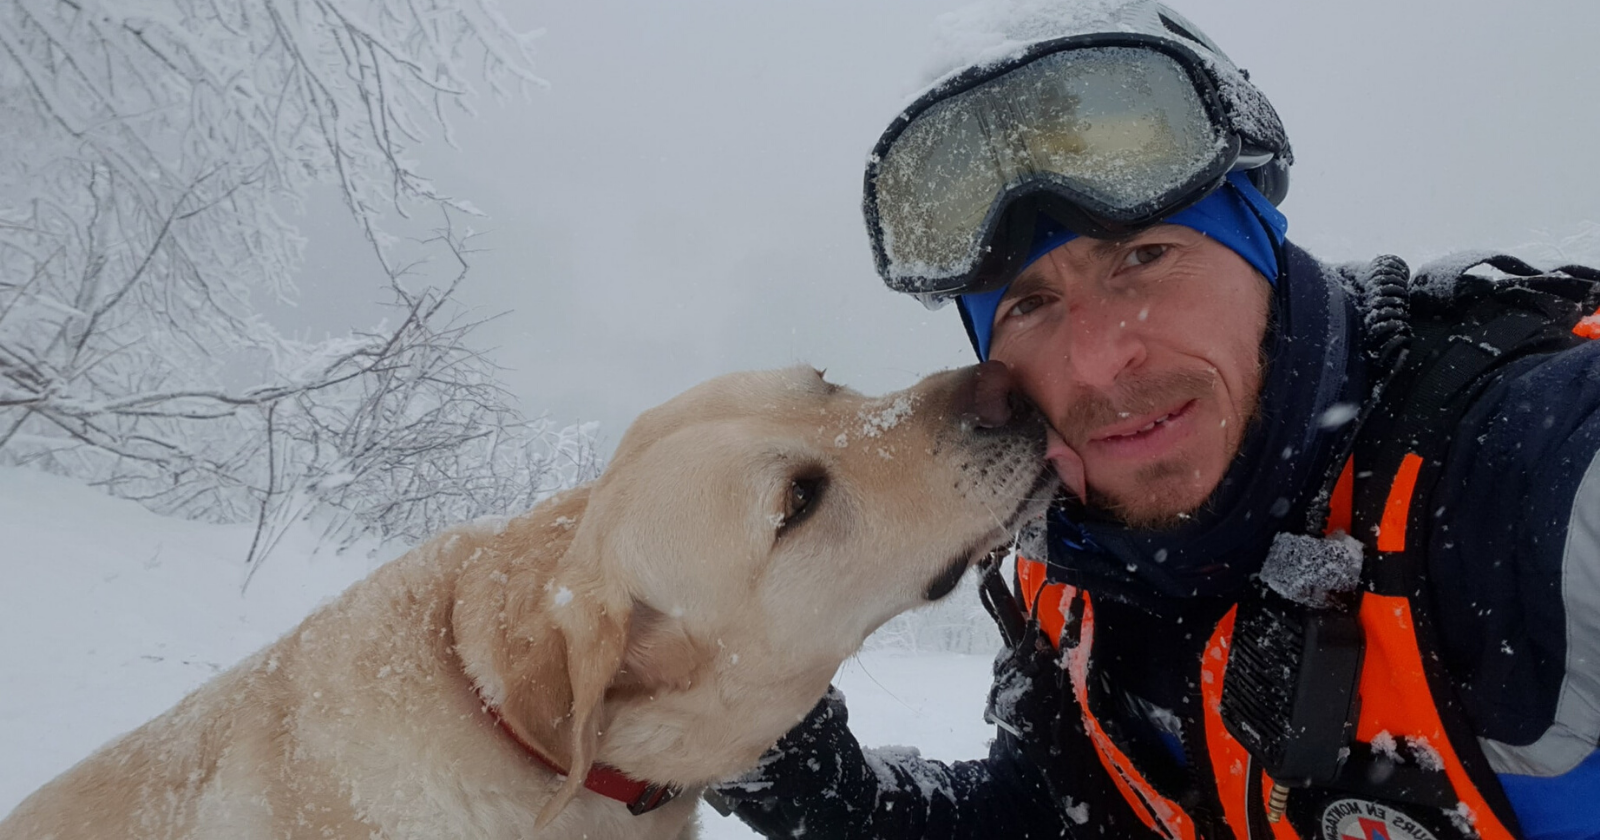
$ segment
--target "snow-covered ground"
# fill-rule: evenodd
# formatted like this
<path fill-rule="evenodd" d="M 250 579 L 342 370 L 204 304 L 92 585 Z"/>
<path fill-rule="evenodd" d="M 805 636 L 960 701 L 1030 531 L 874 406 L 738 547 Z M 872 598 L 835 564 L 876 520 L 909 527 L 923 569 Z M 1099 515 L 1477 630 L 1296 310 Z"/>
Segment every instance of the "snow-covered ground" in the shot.
<path fill-rule="evenodd" d="M 0 735 L 0 814 L 7 813 L 27 794 L 110 739 L 162 711 L 209 677 L 291 628 L 301 617 L 388 558 L 361 549 L 340 555 L 315 551 L 315 536 L 309 529 L 290 533 L 241 595 L 249 528 L 194 523 L 157 516 L 131 502 L 109 498 L 77 482 L 28 470 L 0 468 Z M 980 719 L 991 664 L 988 655 L 873 651 L 845 664 L 836 680 L 848 695 L 852 726 L 865 745 L 913 744 L 934 758 L 957 759 L 983 755 L 990 730 Z M 712 840 L 755 836 L 741 825 L 702 806 L 704 835 Z"/>

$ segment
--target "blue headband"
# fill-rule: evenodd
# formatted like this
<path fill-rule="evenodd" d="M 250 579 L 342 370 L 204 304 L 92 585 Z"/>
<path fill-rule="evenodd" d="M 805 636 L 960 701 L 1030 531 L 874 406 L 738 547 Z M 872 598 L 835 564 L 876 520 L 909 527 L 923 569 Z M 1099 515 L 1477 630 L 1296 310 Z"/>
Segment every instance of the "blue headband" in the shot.
<path fill-rule="evenodd" d="M 1278 249 L 1286 237 L 1287 219 L 1248 180 L 1242 171 L 1229 174 L 1227 183 L 1196 204 L 1167 218 L 1164 222 L 1189 227 L 1214 239 L 1234 251 L 1275 286 L 1278 278 Z M 992 291 L 960 296 L 956 301 L 969 320 L 980 360 L 987 360 L 991 332 L 996 310 L 1009 286 Z M 1055 248 L 1077 238 L 1076 234 L 1062 227 L 1042 213 L 1038 218 L 1034 238 L 1024 269 Z"/>

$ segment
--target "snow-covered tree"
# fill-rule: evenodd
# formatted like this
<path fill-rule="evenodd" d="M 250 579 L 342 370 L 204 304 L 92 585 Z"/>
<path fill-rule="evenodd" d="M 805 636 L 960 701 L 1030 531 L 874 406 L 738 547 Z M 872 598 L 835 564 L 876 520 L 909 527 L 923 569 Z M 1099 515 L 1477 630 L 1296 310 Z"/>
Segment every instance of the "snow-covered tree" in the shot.
<path fill-rule="evenodd" d="M 328 508 L 340 533 L 415 537 L 453 519 L 509 510 L 594 468 L 590 436 L 580 429 L 555 430 L 524 418 L 467 340 L 474 322 L 461 320 L 451 296 L 469 265 L 461 221 L 476 211 L 436 189 L 409 155 L 431 130 L 448 139 L 451 116 L 469 112 L 479 85 L 500 96 L 542 83 L 532 72 L 531 34 L 516 33 L 487 0 L 0 0 L 0 461 L 31 464 L 83 477 L 169 513 L 261 525 L 258 558 L 285 517 Z M 318 185 L 332 185 L 366 238 L 365 247 L 387 278 L 395 316 L 385 325 L 319 344 L 289 340 L 259 316 L 262 300 L 293 300 L 303 241 L 286 217 Z M 431 238 L 406 240 L 392 226 L 404 218 L 438 228 Z"/>

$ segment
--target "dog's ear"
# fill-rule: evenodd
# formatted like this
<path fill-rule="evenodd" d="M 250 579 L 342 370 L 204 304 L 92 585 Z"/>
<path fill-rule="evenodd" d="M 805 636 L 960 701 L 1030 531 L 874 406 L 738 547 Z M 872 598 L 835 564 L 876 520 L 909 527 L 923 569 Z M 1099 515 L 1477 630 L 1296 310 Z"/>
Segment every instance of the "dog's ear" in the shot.
<path fill-rule="evenodd" d="M 627 601 L 605 597 L 599 589 L 581 585 L 587 581 L 572 581 L 587 592 L 557 585 L 548 608 L 565 654 L 555 658 L 564 660 L 565 674 L 533 675 L 556 691 L 536 689 L 527 693 L 530 709 L 535 714 L 556 712 L 554 737 L 562 744 L 568 776 L 562 786 L 542 809 L 536 823 L 541 827 L 548 825 L 582 787 L 595 760 L 602 728 L 607 722 L 604 705 L 607 690 L 622 667 L 628 632 L 629 611 Z M 565 683 L 565 705 L 559 701 L 561 683 Z"/>
<path fill-rule="evenodd" d="M 686 634 L 682 622 L 628 596 L 581 525 L 587 509 L 587 491 L 581 488 L 545 503 L 497 533 L 486 552 L 468 544 L 456 544 L 448 563 L 464 566 L 454 614 L 458 657 L 483 696 L 517 737 L 568 771 L 567 779 L 539 813 L 538 824 L 545 827 L 579 791 L 597 756 L 598 743 L 608 721 L 606 698 L 685 686 L 706 657 Z"/>
<path fill-rule="evenodd" d="M 609 598 L 590 574 L 567 574 L 565 557 L 561 573 L 527 597 L 533 603 L 514 611 L 523 615 L 507 627 L 508 641 L 515 651 L 501 676 L 506 690 L 498 711 L 519 737 L 567 770 L 567 779 L 541 811 L 537 824 L 545 827 L 581 788 L 595 759 L 600 733 L 606 722 L 604 703 L 607 689 L 622 667 L 629 616 L 627 600 Z"/>
<path fill-rule="evenodd" d="M 562 574 L 541 591 L 535 617 L 520 628 L 526 655 L 518 658 L 518 669 L 507 677 L 507 695 L 500 713 L 529 743 L 568 770 L 566 781 L 540 812 L 538 826 L 547 825 L 582 787 L 595 758 L 600 732 L 606 721 L 603 706 L 607 688 L 621 668 L 627 636 L 628 610 L 626 600 L 611 599 L 582 575 Z"/>
<path fill-rule="evenodd" d="M 702 661 L 697 648 L 684 631 L 682 623 L 638 601 L 622 604 L 602 596 L 588 599 L 576 594 L 568 597 L 559 585 L 549 609 L 564 655 L 551 658 L 542 673 L 535 672 L 519 706 L 519 716 L 550 719 L 554 725 L 548 735 L 552 756 L 563 754 L 569 776 L 541 811 L 536 824 L 546 827 L 577 793 L 596 759 L 599 740 L 607 723 L 606 698 L 684 686 Z M 556 672 L 564 665 L 566 693 L 561 692 L 563 676 Z"/>
<path fill-rule="evenodd" d="M 551 499 L 506 525 L 483 546 L 448 539 L 443 562 L 463 568 L 453 616 L 457 656 L 481 695 L 518 738 L 569 771 L 566 781 L 541 812 L 538 823 L 545 826 L 581 788 L 594 759 L 601 729 L 605 722 L 603 703 L 607 688 L 622 667 L 631 603 L 605 576 L 600 559 L 578 539 L 589 493 L 585 487 Z"/>

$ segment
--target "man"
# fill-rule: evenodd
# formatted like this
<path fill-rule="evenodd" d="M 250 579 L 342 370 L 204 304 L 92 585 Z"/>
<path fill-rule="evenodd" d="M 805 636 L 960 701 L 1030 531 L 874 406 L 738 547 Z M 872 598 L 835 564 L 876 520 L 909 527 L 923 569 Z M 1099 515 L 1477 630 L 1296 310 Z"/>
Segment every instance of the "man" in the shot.
<path fill-rule="evenodd" d="M 988 759 L 950 764 L 860 748 L 847 729 L 843 699 L 834 692 L 747 777 L 719 791 L 743 819 L 768 836 L 1248 838 L 1600 838 L 1600 342 L 1600 273 L 1572 266 L 1545 276 L 1508 257 L 1486 269 L 1440 267 L 1414 279 L 1395 257 L 1335 270 L 1288 243 L 1279 211 L 1292 153 L 1267 100 L 1196 27 L 1159 3 L 1140 1 L 1023 8 L 1001 44 L 933 86 L 891 125 L 868 163 L 865 209 L 880 273 L 892 288 L 932 301 L 954 298 L 980 359 L 993 360 L 1051 423 L 1047 452 L 1068 491 L 1018 560 L 1017 600 L 990 576 L 984 590 L 1006 637 L 987 714 L 999 727 Z"/>

